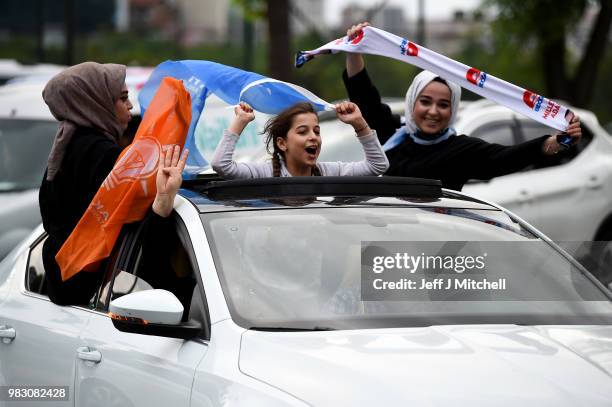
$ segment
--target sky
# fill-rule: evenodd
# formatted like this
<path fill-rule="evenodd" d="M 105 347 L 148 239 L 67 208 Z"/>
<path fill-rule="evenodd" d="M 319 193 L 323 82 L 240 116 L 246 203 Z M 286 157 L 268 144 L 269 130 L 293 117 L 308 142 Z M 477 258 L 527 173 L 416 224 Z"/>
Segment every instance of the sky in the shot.
<path fill-rule="evenodd" d="M 466 11 L 474 10 L 483 0 L 425 0 L 425 15 L 427 19 L 447 19 L 451 17 L 454 11 L 460 9 Z M 334 26 L 340 22 L 341 11 L 346 5 L 353 4 L 359 4 L 363 6 L 370 7 L 380 3 L 381 0 L 325 0 L 325 17 L 329 25 Z M 419 0 L 389 0 L 387 4 L 402 7 L 404 10 L 404 16 L 410 21 L 416 20 Z"/>

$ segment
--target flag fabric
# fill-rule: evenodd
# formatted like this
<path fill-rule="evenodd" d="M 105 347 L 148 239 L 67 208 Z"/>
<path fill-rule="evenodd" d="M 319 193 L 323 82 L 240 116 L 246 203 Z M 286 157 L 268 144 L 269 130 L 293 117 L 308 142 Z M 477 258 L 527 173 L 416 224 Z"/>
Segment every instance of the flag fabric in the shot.
<path fill-rule="evenodd" d="M 195 128 L 205 105 L 205 99 L 211 92 L 230 105 L 235 105 L 242 101 L 248 103 L 257 111 L 268 114 L 276 114 L 295 103 L 304 101 L 310 102 L 317 111 L 333 109 L 333 105 L 328 103 L 309 91 L 296 85 L 270 78 L 251 72 L 209 61 L 191 60 L 167 61 L 157 66 L 139 94 L 139 104 L 145 112 L 162 79 L 168 77 L 183 80 L 185 86 L 192 98 L 192 119 L 187 137 L 186 146 L 191 151 L 187 160 L 184 176 L 188 178 L 207 168 L 209 164 L 198 149 L 195 140 Z"/>
<path fill-rule="evenodd" d="M 456 83 L 462 87 L 555 129 L 565 131 L 573 115 L 569 109 L 547 98 L 452 59 L 393 34 L 377 28 L 366 26 L 357 37 L 351 40 L 346 36 L 330 42 L 314 50 L 299 52 L 296 58 L 296 67 L 300 67 L 317 55 L 323 54 L 336 53 L 340 51 L 384 56 L 405 62 L 434 73 L 446 80 Z"/>
<path fill-rule="evenodd" d="M 99 262 L 109 256 L 123 224 L 143 219 L 150 207 L 156 195 L 156 175 L 162 152 L 179 145 L 183 149 L 191 118 L 191 107 L 190 96 L 180 80 L 168 78 L 162 80 L 156 93 L 150 103 L 131 145 L 122 152 L 111 171 L 94 197 L 91 203 L 75 228 L 56 256 L 56 260 L 60 268 L 63 281 L 81 271 L 95 271 Z"/>

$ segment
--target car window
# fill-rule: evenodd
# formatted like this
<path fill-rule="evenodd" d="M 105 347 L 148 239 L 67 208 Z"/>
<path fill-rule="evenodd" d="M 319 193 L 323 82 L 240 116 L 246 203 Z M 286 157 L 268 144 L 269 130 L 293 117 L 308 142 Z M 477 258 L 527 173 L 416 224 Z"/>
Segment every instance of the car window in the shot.
<path fill-rule="evenodd" d="M 45 277 L 45 270 L 43 260 L 43 250 L 44 244 L 48 237 L 46 233 L 32 244 L 29 255 L 27 265 L 27 271 L 25 275 L 25 289 L 29 292 L 47 296 L 47 289 Z M 93 308 L 99 295 L 98 291 L 91 299 L 89 305 L 80 305 L 86 308 Z M 101 266 L 103 269 L 107 267 L 108 262 L 102 262 Z M 116 252 L 110 257 L 115 256 L 116 256 Z"/>
<path fill-rule="evenodd" d="M 28 260 L 25 286 L 27 291 L 43 295 L 46 295 L 45 272 L 42 257 L 42 253 L 43 245 L 46 239 L 46 236 L 35 243 L 31 248 Z"/>
<path fill-rule="evenodd" d="M 520 121 L 520 127 L 522 135 L 522 140 L 529 141 L 541 136 L 545 135 L 556 134 L 557 130 L 550 128 L 539 123 L 534 121 Z M 582 127 L 582 137 L 580 142 L 575 148 L 580 152 L 592 141 L 593 135 L 589 128 L 583 124 Z"/>
<path fill-rule="evenodd" d="M 612 307 L 609 299 L 590 277 L 547 243 L 533 236 L 503 212 L 446 208 L 363 208 L 300 209 L 219 213 L 201 215 L 232 318 L 244 328 L 261 327 L 274 328 L 289 327 L 300 328 L 327 327 L 334 329 L 354 329 L 379 327 L 424 326 L 439 323 L 483 323 L 494 320 L 498 323 L 530 324 L 536 322 L 545 324 L 554 321 L 575 324 L 609 317 Z M 385 251 L 383 242 L 402 242 L 417 257 L 425 258 L 422 245 L 429 242 L 435 250 L 451 250 L 460 257 L 483 255 L 481 247 L 495 246 L 490 243 L 508 244 L 490 256 L 484 276 L 494 282 L 505 275 L 509 278 L 507 290 L 498 293 L 481 291 L 463 292 L 429 290 L 421 292 L 416 300 L 363 300 L 364 266 L 368 276 L 373 275 L 364 261 L 364 254 L 372 250 L 397 258 L 394 251 Z M 476 243 L 463 245 L 461 241 Z"/>
<path fill-rule="evenodd" d="M 38 188 L 47 164 L 47 160 L 57 129 L 57 122 L 53 121 L 32 120 L 0 119 L 0 191 L 13 191 L 34 188 Z"/>
<path fill-rule="evenodd" d="M 188 238 L 180 237 L 180 229 L 177 223 L 178 219 L 166 219 L 146 220 L 137 224 L 131 225 L 129 230 L 118 244 L 120 247 L 113 266 L 109 271 L 103 286 L 97 308 L 102 311 L 107 311 L 109 302 L 127 294 L 139 291 L 154 289 L 165 289 L 175 294 L 185 309 L 184 320 L 188 319 L 194 293 L 198 288 L 195 261 L 195 257 L 187 251 L 194 251 L 187 243 Z"/>
<path fill-rule="evenodd" d="M 516 144 L 517 142 L 514 129 L 512 122 L 498 122 L 500 123 L 487 124 L 477 128 L 469 135 L 471 136 L 479 138 L 490 143 L 494 143 L 509 146 Z"/>
<path fill-rule="evenodd" d="M 562 165 L 569 162 L 581 153 L 592 140 L 593 136 L 592 132 L 584 125 L 582 125 L 582 130 L 583 134 L 580 142 L 576 145 L 566 151 L 563 151 L 556 155 L 544 157 L 544 159 L 536 165 L 528 167 L 524 171 L 541 168 L 544 168 Z M 520 121 L 520 125 L 519 125 L 522 141 L 529 141 L 545 135 L 557 134 L 557 130 L 553 129 L 535 121 Z"/>

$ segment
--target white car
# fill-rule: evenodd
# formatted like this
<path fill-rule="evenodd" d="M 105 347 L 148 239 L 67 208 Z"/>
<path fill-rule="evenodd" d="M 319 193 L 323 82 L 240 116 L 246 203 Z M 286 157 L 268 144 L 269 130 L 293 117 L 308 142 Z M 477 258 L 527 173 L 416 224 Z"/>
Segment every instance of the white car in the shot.
<path fill-rule="evenodd" d="M 439 182 L 389 177 L 299 177 L 208 183 L 192 180 L 176 199 L 169 229 L 163 236 L 165 250 L 154 250 L 146 243 L 161 236 L 146 236 L 140 223 L 125 226 L 104 269 L 104 279 L 88 306 L 56 306 L 46 297 L 41 252 L 45 233 L 39 228 L 0 264 L 0 400 L 45 400 L 48 406 L 325 406 L 329 405 L 434 406 L 612 406 L 612 306 L 610 293 L 575 261 L 529 225 L 496 206 L 462 194 L 441 189 Z M 402 271 L 392 250 L 399 244 L 415 258 L 450 256 L 455 264 Z M 398 280 L 398 276 L 418 276 L 432 285 L 415 291 L 376 288 L 383 281 Z M 443 289 L 436 281 L 445 275 L 447 281 L 501 281 L 496 287 Z M 173 276 L 170 283 L 154 284 L 163 273 Z M 486 263 L 485 270 L 478 269 L 477 261 Z M 469 256 L 476 258 L 467 271 Z"/>
<path fill-rule="evenodd" d="M 532 166 L 520 172 L 495 178 L 486 182 L 474 180 L 464 186 L 463 192 L 495 202 L 514 212 L 575 254 L 607 284 L 612 282 L 612 202 L 612 136 L 603 129 L 592 112 L 572 107 L 581 120 L 583 135 L 582 141 L 571 149 L 568 154 L 560 154 L 550 158 L 546 164 L 537 168 Z M 552 134 L 556 131 L 504 107 L 483 99 L 475 102 L 462 102 L 455 127 L 458 133 L 481 138 L 489 142 L 505 145 L 512 145 L 547 134 Z M 355 161 L 363 159 L 363 152 L 350 127 L 335 120 L 321 120 L 322 150 L 319 161 Z M 394 113 L 403 114 L 403 100 L 390 100 L 389 105 Z M 261 152 L 257 159 L 263 159 L 265 154 Z"/>

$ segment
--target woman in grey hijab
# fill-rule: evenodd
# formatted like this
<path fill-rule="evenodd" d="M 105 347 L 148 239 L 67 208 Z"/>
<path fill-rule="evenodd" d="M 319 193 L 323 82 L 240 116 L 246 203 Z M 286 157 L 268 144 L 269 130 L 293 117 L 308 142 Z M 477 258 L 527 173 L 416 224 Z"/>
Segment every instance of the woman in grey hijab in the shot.
<path fill-rule="evenodd" d="M 96 290 L 101 277 L 101 272 L 81 272 L 65 281 L 61 280 L 61 274 L 55 256 L 86 210 L 104 180 L 111 170 L 121 151 L 118 141 L 131 119 L 130 111 L 132 107 L 125 82 L 126 67 L 122 65 L 87 62 L 66 69 L 51 79 L 43 91 L 43 97 L 53 115 L 60 123 L 48 160 L 48 165 L 38 194 L 43 224 L 48 236 L 43 247 L 43 258 L 48 295 L 53 302 L 61 305 L 74 304 L 87 304 Z M 165 185 L 164 191 L 158 190 L 153 206 L 153 216 L 168 217 L 171 211 L 174 199 L 182 180 L 181 175 L 184 160 L 179 160 L 180 151 L 174 149 L 167 152 L 172 155 L 171 164 L 158 173 L 158 185 Z"/>

